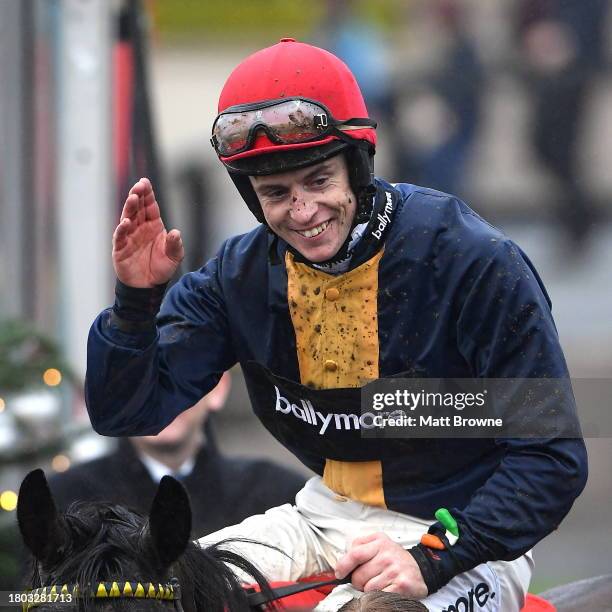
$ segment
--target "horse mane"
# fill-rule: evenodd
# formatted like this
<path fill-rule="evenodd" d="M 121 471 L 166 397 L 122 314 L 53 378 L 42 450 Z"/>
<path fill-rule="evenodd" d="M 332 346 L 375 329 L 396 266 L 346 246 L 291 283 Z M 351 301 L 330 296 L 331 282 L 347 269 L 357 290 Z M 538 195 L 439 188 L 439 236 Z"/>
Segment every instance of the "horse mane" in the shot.
<path fill-rule="evenodd" d="M 271 596 L 272 592 L 266 578 L 254 565 L 239 554 L 231 550 L 231 546 L 235 543 L 240 542 L 256 543 L 262 546 L 270 547 L 250 540 L 234 538 L 221 541 L 205 548 L 191 542 L 184 554 L 179 561 L 181 577 L 181 584 L 192 585 L 193 589 L 193 595 L 198 607 L 203 610 L 217 610 L 221 611 L 244 610 L 249 609 L 247 594 L 234 572 L 230 569 L 230 565 L 251 576 L 263 592 Z M 225 602 L 222 608 L 213 607 L 221 601 Z M 275 605 L 268 604 L 267 610 L 277 609 Z"/>
<path fill-rule="evenodd" d="M 231 545 L 238 540 L 226 540 L 205 548 L 189 540 L 183 553 L 169 568 L 163 567 L 147 536 L 149 523 L 145 516 L 119 505 L 103 502 L 89 502 L 79 501 L 71 504 L 62 518 L 64 528 L 69 536 L 57 562 L 46 570 L 42 585 L 37 562 L 33 563 L 30 585 L 34 588 L 54 584 L 96 585 L 100 582 L 118 581 L 165 582 L 176 577 L 180 583 L 184 608 L 216 612 L 248 610 L 247 595 L 228 563 L 251 576 L 264 592 L 270 592 L 265 578 L 253 564 L 231 550 Z M 114 609 L 129 608 L 130 600 L 117 600 Z M 85 599 L 85 607 L 90 603 Z M 193 605 L 185 605 L 186 600 Z"/>

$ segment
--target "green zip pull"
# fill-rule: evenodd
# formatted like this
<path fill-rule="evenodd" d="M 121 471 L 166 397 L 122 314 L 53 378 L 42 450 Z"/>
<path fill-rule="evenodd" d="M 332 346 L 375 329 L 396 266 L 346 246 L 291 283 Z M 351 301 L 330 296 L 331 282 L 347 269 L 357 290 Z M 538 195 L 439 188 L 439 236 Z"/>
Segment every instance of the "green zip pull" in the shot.
<path fill-rule="evenodd" d="M 445 529 L 458 538 L 459 536 L 459 531 L 458 526 L 456 520 L 452 516 L 450 512 L 445 508 L 439 508 L 435 513 L 435 518 L 443 525 Z"/>

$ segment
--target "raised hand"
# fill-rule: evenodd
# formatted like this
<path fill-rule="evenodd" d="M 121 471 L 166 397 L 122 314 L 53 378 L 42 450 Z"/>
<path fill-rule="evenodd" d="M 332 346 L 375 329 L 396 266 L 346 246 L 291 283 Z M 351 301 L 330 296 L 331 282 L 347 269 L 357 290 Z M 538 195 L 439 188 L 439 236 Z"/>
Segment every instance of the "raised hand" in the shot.
<path fill-rule="evenodd" d="M 352 585 L 359 590 L 366 592 L 377 590 L 399 593 L 405 596 L 421 599 L 427 596 L 428 592 L 419 568 L 411 554 L 383 533 L 381 532 L 354 539 L 348 552 L 338 561 L 335 572 L 337 578 L 343 578 L 350 573 Z"/>
<path fill-rule="evenodd" d="M 166 283 L 172 278 L 184 256 L 184 250 L 180 233 L 176 228 L 167 233 L 161 217 L 160 210 L 152 186 L 148 178 L 141 178 L 131 189 L 123 207 L 120 221 L 113 235 L 113 247 L 112 256 L 114 269 L 119 280 L 129 286 L 140 288 L 148 288 Z"/>

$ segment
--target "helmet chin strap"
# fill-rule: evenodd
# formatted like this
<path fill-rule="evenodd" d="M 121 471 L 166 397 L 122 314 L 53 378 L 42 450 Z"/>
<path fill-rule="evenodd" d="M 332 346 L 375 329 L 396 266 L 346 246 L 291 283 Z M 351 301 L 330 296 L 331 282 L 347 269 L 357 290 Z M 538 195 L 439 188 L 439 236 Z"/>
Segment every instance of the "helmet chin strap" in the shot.
<path fill-rule="evenodd" d="M 372 178 L 372 182 L 366 186 L 359 189 L 357 195 L 357 208 L 351 231 L 356 225 L 368 222 L 372 216 L 374 199 L 376 194 L 376 188 L 373 183 L 373 176 Z"/>

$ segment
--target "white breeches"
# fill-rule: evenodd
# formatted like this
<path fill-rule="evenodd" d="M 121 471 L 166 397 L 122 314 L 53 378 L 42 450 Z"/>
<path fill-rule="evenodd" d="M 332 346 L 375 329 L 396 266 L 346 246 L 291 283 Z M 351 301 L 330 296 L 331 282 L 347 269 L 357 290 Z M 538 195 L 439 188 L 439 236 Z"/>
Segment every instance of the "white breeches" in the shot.
<path fill-rule="evenodd" d="M 310 479 L 296 497 L 296 506 L 288 504 L 268 510 L 265 514 L 249 517 L 240 524 L 228 527 L 200 539 L 201 545 L 208 545 L 229 538 L 246 538 L 279 548 L 281 552 L 253 543 L 233 543 L 232 548 L 254 563 L 269 580 L 285 581 L 332 571 L 339 559 L 344 555 L 355 538 L 377 532 L 383 532 L 406 549 L 416 545 L 432 522 L 381 508 L 369 506 L 337 495 L 324 485 L 320 477 Z M 517 612 L 522 608 L 533 570 L 531 554 L 527 554 L 511 562 L 498 561 L 486 563 L 457 576 L 441 589 L 423 600 L 428 609 L 437 612 Z M 336 610 L 347 601 L 362 594 L 349 585 L 340 585 L 315 609 L 320 612 Z"/>

